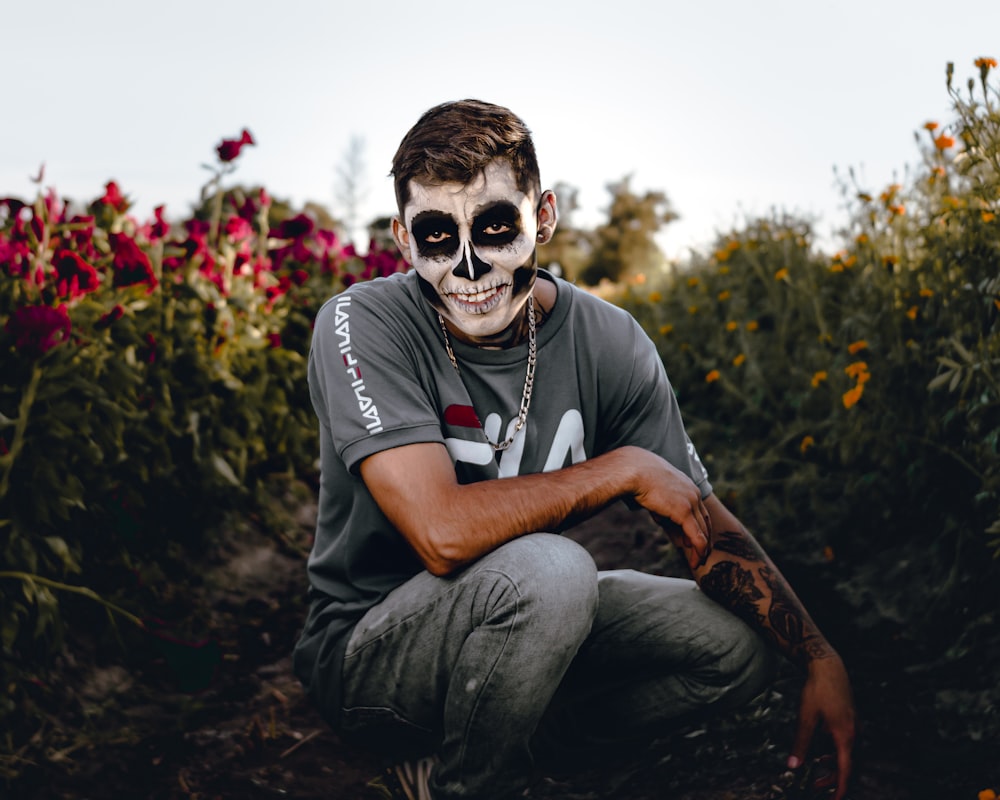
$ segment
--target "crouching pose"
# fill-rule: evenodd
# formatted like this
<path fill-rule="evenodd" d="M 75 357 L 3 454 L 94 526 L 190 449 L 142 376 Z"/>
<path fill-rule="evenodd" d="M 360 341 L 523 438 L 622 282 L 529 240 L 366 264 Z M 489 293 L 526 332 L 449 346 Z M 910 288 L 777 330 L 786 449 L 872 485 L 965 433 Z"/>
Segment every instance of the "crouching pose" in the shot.
<path fill-rule="evenodd" d="M 352 287 L 326 302 L 316 318 L 308 380 L 321 431 L 321 481 L 316 539 L 308 564 L 311 607 L 294 655 L 295 670 L 323 716 L 347 739 L 400 761 L 433 755 L 432 767 L 398 769 L 399 780 L 415 797 L 493 799 L 523 793 L 538 759 L 664 734 L 671 724 L 744 704 L 767 687 L 776 651 L 802 666 L 806 676 L 790 766 L 801 763 L 820 724 L 836 743 L 840 798 L 846 790 L 855 728 L 849 680 L 841 661 L 756 541 L 713 493 L 708 475 L 684 429 L 674 393 L 654 346 L 629 314 L 537 268 L 536 245 L 551 239 L 557 222 L 557 197 L 542 189 L 533 142 L 523 122 L 505 108 L 470 100 L 443 104 L 427 111 L 403 139 L 392 163 L 398 209 L 392 232 L 412 270 Z M 598 571 L 586 550 L 557 532 L 621 498 L 648 510 L 686 555 L 694 581 L 624 571 Z"/>

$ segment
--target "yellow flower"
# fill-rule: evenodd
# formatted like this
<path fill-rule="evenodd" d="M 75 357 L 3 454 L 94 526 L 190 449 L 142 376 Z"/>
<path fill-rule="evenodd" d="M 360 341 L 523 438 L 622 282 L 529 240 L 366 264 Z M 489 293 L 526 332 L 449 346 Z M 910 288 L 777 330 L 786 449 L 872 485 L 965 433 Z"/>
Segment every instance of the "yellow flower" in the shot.
<path fill-rule="evenodd" d="M 866 340 L 858 340 L 848 345 L 848 350 L 849 354 L 853 355 L 860 351 L 868 348 L 868 344 Z"/>
<path fill-rule="evenodd" d="M 745 354 L 741 353 L 732 359 L 732 364 L 735 366 L 739 366 L 743 364 L 746 359 Z"/>
<path fill-rule="evenodd" d="M 714 255 L 717 261 L 724 262 L 729 259 L 730 253 L 727 249 L 720 249 L 715 251 Z"/>
<path fill-rule="evenodd" d="M 837 273 L 843 272 L 845 268 L 842 262 L 834 262 L 830 268 L 831 271 Z"/>
<path fill-rule="evenodd" d="M 717 297 L 720 302 L 723 302 L 727 300 L 731 297 L 731 292 L 727 290 L 723 290 L 725 291 L 720 292 Z"/>
<path fill-rule="evenodd" d="M 848 409 L 852 408 L 860 399 L 863 393 L 863 384 L 859 383 L 853 388 L 844 393 L 842 399 L 845 408 Z"/>
<path fill-rule="evenodd" d="M 868 242 L 869 238 L 867 234 L 861 233 L 855 239 L 856 243 L 860 244 L 864 244 Z"/>
<path fill-rule="evenodd" d="M 719 274 L 725 275 L 729 275 L 730 271 L 729 267 L 725 266 L 721 266 L 718 271 L 719 271 Z"/>
<path fill-rule="evenodd" d="M 783 280 L 787 278 L 789 274 L 788 268 L 781 268 L 775 272 L 774 276 L 775 280 Z"/>
<path fill-rule="evenodd" d="M 748 331 L 755 331 L 759 329 L 759 324 L 756 320 L 752 320 L 747 323 L 746 327 Z"/>
<path fill-rule="evenodd" d="M 688 286 L 693 288 L 699 285 L 699 278 L 695 277 L 690 277 L 687 282 Z"/>
<path fill-rule="evenodd" d="M 670 334 L 673 330 L 674 326 L 671 324 L 665 324 L 660 327 L 659 331 L 661 335 L 666 335 Z"/>
<path fill-rule="evenodd" d="M 919 296 L 928 298 L 934 296 L 934 292 L 931 288 L 920 288 Z"/>
<path fill-rule="evenodd" d="M 806 453 L 808 449 L 815 445 L 815 439 L 810 435 L 806 435 L 801 441 L 800 446 L 800 450 L 802 453 Z"/>
<path fill-rule="evenodd" d="M 659 291 L 655 291 L 650 292 L 648 296 L 648 300 L 653 303 L 659 303 L 662 299 L 662 295 Z"/>
<path fill-rule="evenodd" d="M 981 217 L 983 221 L 987 223 L 991 222 L 996 218 L 996 214 L 990 211 L 983 210 L 985 211 L 981 211 Z"/>
<path fill-rule="evenodd" d="M 698 313 L 698 307 L 694 305 L 688 307 L 688 313 L 692 315 L 694 315 Z"/>
<path fill-rule="evenodd" d="M 706 383 L 711 383 L 717 381 L 722 376 L 718 369 L 714 369 L 706 374 L 705 379 Z"/>
<path fill-rule="evenodd" d="M 739 325 L 736 321 L 732 320 L 726 323 L 726 331 L 733 331 L 737 329 Z"/>
<path fill-rule="evenodd" d="M 821 370 L 814 373 L 811 380 L 811 384 L 813 388 L 817 388 L 819 384 L 828 379 L 828 374 L 825 370 Z"/>
<path fill-rule="evenodd" d="M 906 316 L 911 320 L 916 320 L 918 313 L 918 306 L 911 306 L 906 312 Z"/>

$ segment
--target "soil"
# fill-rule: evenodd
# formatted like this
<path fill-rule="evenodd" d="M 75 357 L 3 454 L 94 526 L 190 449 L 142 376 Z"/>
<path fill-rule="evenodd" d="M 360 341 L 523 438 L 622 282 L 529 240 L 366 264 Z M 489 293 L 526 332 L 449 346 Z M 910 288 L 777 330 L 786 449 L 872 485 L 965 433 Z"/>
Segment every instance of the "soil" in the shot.
<path fill-rule="evenodd" d="M 18 800 L 173 798 L 376 800 L 382 795 L 369 784 L 383 769 L 377 758 L 343 744 L 305 700 L 291 669 L 289 654 L 304 616 L 304 565 L 315 510 L 308 501 L 295 507 L 280 538 L 261 532 L 272 525 L 252 521 L 236 526 L 219 546 L 214 566 L 195 591 L 192 616 L 153 634 L 157 645 L 126 660 L 102 657 L 96 644 L 77 634 L 69 644 L 77 649 L 76 662 L 66 661 L 65 711 L 54 713 L 17 754 L 18 779 L 0 787 L 0 796 Z M 862 720 L 850 797 L 859 800 L 942 800 L 972 798 L 988 786 L 1000 790 L 1000 749 L 966 724 L 939 713 L 942 673 L 932 668 L 906 669 L 906 655 L 878 636 L 854 636 L 845 603 L 811 574 L 784 572 L 848 663 Z M 543 776 L 527 796 L 549 800 L 663 800 L 756 800 L 828 796 L 822 792 L 805 792 L 783 767 L 794 733 L 800 676 L 789 666 L 763 700 L 739 713 L 679 730 L 639 751 L 608 756 L 566 774 Z M 664 574 L 684 574 L 672 549 L 647 516 L 616 505 L 568 533 L 592 552 L 599 567 L 631 567 Z"/>

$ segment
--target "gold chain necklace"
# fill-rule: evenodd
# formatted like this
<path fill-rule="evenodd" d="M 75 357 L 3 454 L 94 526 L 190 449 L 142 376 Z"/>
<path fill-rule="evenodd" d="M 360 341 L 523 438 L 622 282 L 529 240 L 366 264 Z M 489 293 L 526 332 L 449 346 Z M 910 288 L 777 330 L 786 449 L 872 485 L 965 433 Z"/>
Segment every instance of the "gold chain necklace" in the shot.
<path fill-rule="evenodd" d="M 494 444 L 487 436 L 487 441 L 495 452 L 505 451 L 512 443 L 518 432 L 524 427 L 530 405 L 533 388 L 534 375 L 537 359 L 536 327 L 533 296 L 529 293 L 527 301 L 528 329 L 529 333 L 528 342 L 528 356 L 525 380 L 519 414 L 514 426 L 514 431 L 505 441 Z M 443 334 L 445 347 L 450 361 L 461 378 L 459 366 L 450 342 L 450 338 L 443 317 L 438 313 L 438 320 Z"/>

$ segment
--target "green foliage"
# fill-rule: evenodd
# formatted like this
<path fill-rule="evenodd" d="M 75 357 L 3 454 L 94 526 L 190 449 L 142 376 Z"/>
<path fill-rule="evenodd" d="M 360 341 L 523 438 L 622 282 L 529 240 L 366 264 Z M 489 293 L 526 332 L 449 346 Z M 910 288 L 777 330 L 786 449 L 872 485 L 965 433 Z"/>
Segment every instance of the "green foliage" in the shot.
<path fill-rule="evenodd" d="M 202 206 L 185 222 L 170 226 L 159 208 L 154 219 L 142 225 L 128 214 L 129 203 L 114 183 L 84 210 L 71 208 L 49 191 L 30 204 L 11 199 L 0 201 L 0 543 L 0 711 L 0 721 L 14 722 L 30 707 L 31 686 L 41 680 L 61 645 L 65 625 L 89 618 L 79 605 L 62 602 L 75 595 L 108 612 L 110 622 L 124 618 L 141 627 L 192 569 L 210 541 L 210 533 L 226 511 L 254 512 L 271 476 L 310 476 L 318 457 L 316 425 L 307 390 L 306 361 L 313 318 L 321 302 L 351 283 L 402 269 L 396 253 L 374 248 L 362 258 L 340 240 L 321 213 L 275 209 L 265 190 L 221 189 L 221 177 L 233 170 L 227 161 L 209 183 Z"/>
<path fill-rule="evenodd" d="M 995 610 L 1000 544 L 1000 247 L 997 199 L 1000 195 L 1000 108 L 986 65 L 978 88 L 972 81 L 967 98 L 952 90 L 956 119 L 943 134 L 936 123 L 927 123 L 921 151 L 923 164 L 909 186 L 892 185 L 878 195 L 844 183 L 852 208 L 842 250 L 830 257 L 816 250 L 808 224 L 783 216 L 753 221 L 719 240 L 712 256 L 698 256 L 661 280 L 629 284 L 616 299 L 638 317 L 657 342 L 685 412 L 691 435 L 713 471 L 717 491 L 753 524 L 770 549 L 787 561 L 807 562 L 828 572 L 857 606 L 861 624 L 880 625 L 934 648 Z"/>

